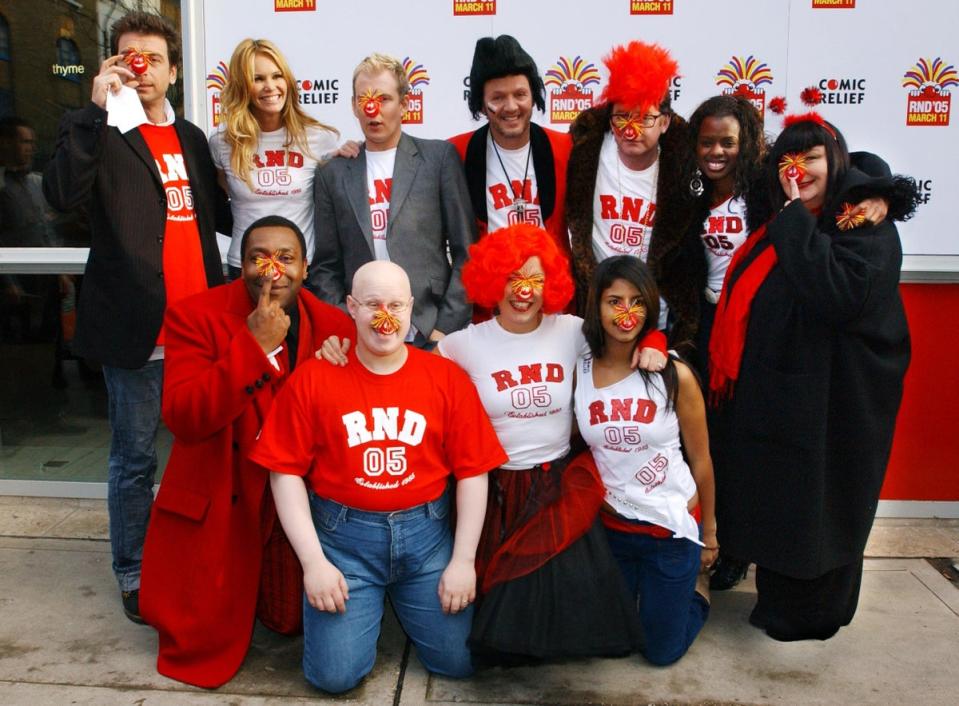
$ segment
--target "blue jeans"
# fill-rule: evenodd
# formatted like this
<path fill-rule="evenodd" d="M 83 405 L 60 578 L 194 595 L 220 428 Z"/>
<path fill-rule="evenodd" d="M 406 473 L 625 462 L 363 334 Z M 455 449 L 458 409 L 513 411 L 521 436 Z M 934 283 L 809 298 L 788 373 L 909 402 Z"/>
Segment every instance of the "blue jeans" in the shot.
<path fill-rule="evenodd" d="M 625 533 L 606 528 L 611 550 L 621 569 L 631 595 L 638 596 L 640 620 L 645 644 L 643 655 L 653 664 L 663 666 L 674 663 L 684 655 L 704 625 L 709 613 L 709 605 L 704 598 L 695 592 L 696 579 L 700 569 L 700 546 L 687 539 L 657 538 L 643 534 Z"/>
<path fill-rule="evenodd" d="M 157 466 L 155 441 L 161 413 L 161 398 L 163 371 L 163 360 L 149 362 L 139 369 L 130 370 L 103 365 L 103 373 L 107 390 L 111 440 L 108 464 L 108 495 L 109 525 L 114 571 L 122 592 L 139 589 L 143 546 L 153 500 L 153 488 Z"/>
<path fill-rule="evenodd" d="M 325 556 L 344 574 L 349 590 L 349 599 L 343 614 L 317 611 L 304 599 L 304 674 L 310 683 L 328 693 L 341 693 L 354 687 L 373 669 L 385 598 L 389 597 L 403 628 L 414 644 L 420 661 L 429 672 L 454 677 L 468 677 L 473 671 L 467 642 L 472 620 L 472 606 L 458 614 L 444 615 L 438 596 L 439 580 L 451 557 L 452 541 L 448 518 L 449 502 L 447 493 L 435 501 L 406 510 L 390 513 L 360 511 L 310 494 L 313 519 Z"/>

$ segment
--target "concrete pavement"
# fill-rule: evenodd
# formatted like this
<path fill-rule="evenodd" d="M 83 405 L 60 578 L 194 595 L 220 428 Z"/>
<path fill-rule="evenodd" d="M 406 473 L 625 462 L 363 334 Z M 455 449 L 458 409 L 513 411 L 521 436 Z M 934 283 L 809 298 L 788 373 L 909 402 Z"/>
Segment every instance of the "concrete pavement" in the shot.
<path fill-rule="evenodd" d="M 282 638 L 259 628 L 244 667 L 230 683 L 216 691 L 202 691 L 162 677 L 155 672 L 156 634 L 123 618 L 111 570 L 103 501 L 0 498 L 0 704 L 243 704 L 291 704 L 315 700 L 359 704 L 890 704 L 955 704 L 959 700 L 959 590 L 920 556 L 959 556 L 959 525 L 954 521 L 879 521 L 870 544 L 859 611 L 854 623 L 828 642 L 776 643 L 745 621 L 755 599 L 751 575 L 736 591 L 714 594 L 711 619 L 686 658 L 666 669 L 650 667 L 639 657 L 485 671 L 464 682 L 431 677 L 423 671 L 392 616 L 385 620 L 376 670 L 359 688 L 336 700 L 314 691 L 303 681 L 299 666 L 301 639 Z"/>

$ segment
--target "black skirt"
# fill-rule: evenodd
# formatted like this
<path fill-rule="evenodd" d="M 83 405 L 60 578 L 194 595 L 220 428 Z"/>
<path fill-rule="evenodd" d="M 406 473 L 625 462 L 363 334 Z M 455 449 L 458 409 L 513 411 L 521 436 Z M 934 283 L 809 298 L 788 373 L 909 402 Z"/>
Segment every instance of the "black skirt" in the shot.
<path fill-rule="evenodd" d="M 750 622 L 778 641 L 823 640 L 831 638 L 842 627 L 849 625 L 856 613 L 863 570 L 863 558 L 836 568 L 817 578 L 807 580 L 790 577 L 760 566 L 756 569 L 757 603 L 750 617 Z"/>
<path fill-rule="evenodd" d="M 554 659 L 568 657 L 601 657 L 623 656 L 640 648 L 641 642 L 636 603 L 629 595 L 617 564 L 611 553 L 601 522 L 597 519 L 586 533 L 533 572 L 498 584 L 478 600 L 469 645 L 480 661 L 489 664 L 517 664 L 530 659 Z"/>

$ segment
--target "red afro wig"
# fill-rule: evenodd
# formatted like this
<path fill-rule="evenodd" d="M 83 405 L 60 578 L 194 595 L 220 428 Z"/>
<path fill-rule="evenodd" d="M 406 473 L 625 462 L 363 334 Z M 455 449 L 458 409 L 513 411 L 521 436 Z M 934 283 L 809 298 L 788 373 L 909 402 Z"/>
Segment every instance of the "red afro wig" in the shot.
<path fill-rule="evenodd" d="M 637 41 L 632 41 L 627 45 L 614 47 L 603 60 L 609 71 L 609 79 L 600 99 L 609 103 L 619 103 L 630 110 L 647 111 L 660 105 L 666 96 L 672 79 L 678 74 L 678 64 L 672 58 L 667 50 L 655 44 L 647 44 Z"/>
<path fill-rule="evenodd" d="M 468 260 L 462 269 L 462 279 L 469 301 L 492 310 L 504 297 L 504 291 L 510 276 L 519 269 L 531 256 L 539 257 L 545 276 L 543 295 L 543 312 L 547 314 L 561 313 L 573 296 L 574 288 L 568 259 L 552 237 L 542 228 L 525 223 L 510 226 L 491 232 L 470 247 Z"/>

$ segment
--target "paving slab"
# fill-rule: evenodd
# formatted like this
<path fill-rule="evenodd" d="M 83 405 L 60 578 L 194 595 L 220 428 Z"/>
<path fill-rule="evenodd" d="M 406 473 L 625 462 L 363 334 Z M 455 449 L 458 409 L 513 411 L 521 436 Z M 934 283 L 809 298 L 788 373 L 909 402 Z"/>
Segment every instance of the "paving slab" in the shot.
<path fill-rule="evenodd" d="M 75 511 L 78 507 L 75 500 L 54 498 L 25 498 L 13 496 L 0 497 L 0 536 L 41 536 L 50 530 Z"/>
<path fill-rule="evenodd" d="M 753 575 L 734 591 L 714 594 L 710 620 L 691 650 L 678 664 L 665 668 L 652 667 L 638 657 L 484 671 L 468 681 L 456 681 L 427 675 L 412 659 L 402 686 L 401 703 L 405 706 L 452 704 L 780 704 L 822 706 L 829 704 L 881 704 L 902 703 L 945 706 L 956 704 L 959 672 L 959 591 L 922 560 L 867 560 L 859 612 L 851 625 L 826 642 L 778 643 L 745 621 L 755 602 Z"/>
<path fill-rule="evenodd" d="M 325 696 L 305 682 L 301 670 L 302 638 L 286 638 L 258 627 L 248 657 L 235 679 L 215 692 L 197 689 L 163 677 L 155 671 L 157 640 L 155 630 L 126 621 L 121 612 L 118 592 L 110 567 L 111 559 L 108 542 L 0 537 L 0 683 L 10 695 L 10 701 L 0 691 L 0 704 L 19 699 L 32 703 L 68 703 L 74 700 L 59 701 L 55 687 L 80 687 L 78 694 L 91 703 L 140 703 L 139 697 L 130 698 L 134 692 L 165 692 L 173 696 L 158 695 L 156 703 L 209 703 L 199 697 L 214 693 L 222 704 L 236 702 L 235 697 L 314 699 L 379 706 L 392 703 L 402 669 L 405 637 L 394 620 L 385 620 L 376 668 L 363 684 L 340 700 Z M 102 698 L 112 693 L 118 700 Z M 103 693 L 85 688 L 106 689 Z"/>
<path fill-rule="evenodd" d="M 923 559 L 867 559 L 859 612 L 853 624 L 828 642 L 779 644 L 745 622 L 755 600 L 753 573 L 734 591 L 714 594 L 711 619 L 688 655 L 672 668 L 655 668 L 636 657 L 483 671 L 470 680 L 458 681 L 428 676 L 415 657 L 404 656 L 405 637 L 388 610 L 375 671 L 359 688 L 335 700 L 306 685 L 300 670 L 301 640 L 281 637 L 259 627 L 248 657 L 237 677 L 217 691 L 197 690 L 155 673 L 156 637 L 152 629 L 134 625 L 122 617 L 106 541 L 46 538 L 53 536 L 87 537 L 104 532 L 106 515 L 103 501 L 47 499 L 0 498 L 0 534 L 22 536 L 0 536 L 0 704 L 236 704 L 253 706 L 321 701 L 361 704 L 615 704 L 776 704 L 803 705 L 904 703 L 934 706 L 959 703 L 959 591 Z M 889 522 L 886 538 L 876 533 L 878 552 L 910 551 L 909 540 L 941 534 L 942 543 L 921 545 L 925 550 L 949 547 L 959 530 L 954 524 Z"/>

